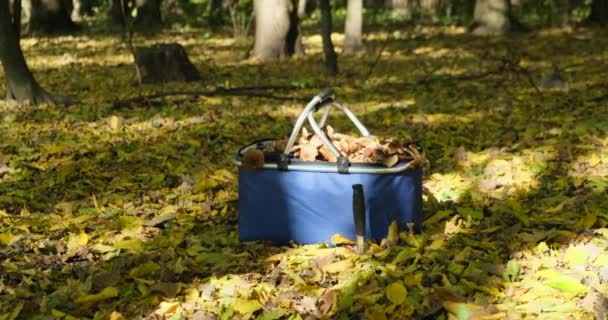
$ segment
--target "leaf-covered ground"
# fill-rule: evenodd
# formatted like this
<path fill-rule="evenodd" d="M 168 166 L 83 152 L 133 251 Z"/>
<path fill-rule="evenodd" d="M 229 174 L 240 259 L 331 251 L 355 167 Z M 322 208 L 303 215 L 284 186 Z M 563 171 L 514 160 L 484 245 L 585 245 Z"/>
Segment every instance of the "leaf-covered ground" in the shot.
<path fill-rule="evenodd" d="M 130 319 L 134 318 L 201 319 L 405 319 L 409 318 L 472 319 L 605 319 L 608 314 L 608 63 L 608 34 L 602 30 L 551 30 L 498 39 L 473 38 L 454 28 L 420 28 L 368 34 L 366 54 L 340 58 L 341 76 L 334 80 L 323 77 L 319 36 L 306 37 L 307 57 L 266 64 L 239 58 L 248 46 L 223 37 L 203 38 L 203 31 L 166 33 L 156 38 L 136 39 L 138 44 L 176 40 L 185 45 L 205 80 L 198 83 L 136 87 L 127 48 L 115 37 L 93 36 L 23 39 L 23 45 L 29 62 L 43 86 L 79 99 L 73 107 L 0 105 L 0 319 Z M 237 148 L 257 138 L 286 136 L 305 101 L 326 86 L 336 86 L 339 99 L 353 109 L 377 136 L 420 141 L 431 164 L 425 168 L 425 221 L 423 234 L 393 233 L 387 242 L 371 244 L 367 255 L 356 255 L 350 246 L 329 247 L 325 245 L 280 247 L 265 243 L 239 243 L 236 225 L 237 176 L 231 160 Z M 118 105 L 115 100 L 168 91 L 213 91 L 220 87 L 277 87 L 238 95 L 225 90 L 210 96 L 190 94 Z M 543 90 L 536 83 L 555 64 L 560 67 L 568 88 Z M 352 129 L 346 120 L 333 117 L 332 125 L 345 133 Z M 333 34 L 340 48 L 342 35 Z M 250 96 L 262 93 L 276 98 Z"/>

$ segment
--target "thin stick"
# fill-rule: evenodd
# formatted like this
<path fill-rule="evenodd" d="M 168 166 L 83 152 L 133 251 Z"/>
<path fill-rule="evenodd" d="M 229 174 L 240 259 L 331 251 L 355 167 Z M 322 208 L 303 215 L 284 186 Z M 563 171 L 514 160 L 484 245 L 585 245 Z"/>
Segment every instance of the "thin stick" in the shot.
<path fill-rule="evenodd" d="M 127 19 L 127 15 L 125 9 L 125 0 L 121 0 L 121 9 L 123 21 L 123 24 L 126 41 L 127 46 L 133 57 L 137 80 L 140 87 L 141 87 L 142 83 L 141 71 L 140 70 L 136 60 L 135 50 L 133 44 L 133 36 L 132 23 L 128 20 L 132 19 Z"/>
<path fill-rule="evenodd" d="M 387 46 L 388 42 L 392 39 L 392 32 L 389 32 L 383 43 L 381 48 L 378 52 L 374 62 L 370 67 L 370 68 L 365 77 L 363 83 L 366 83 L 369 79 L 374 69 L 378 63 L 380 59 L 382 54 Z"/>
<path fill-rule="evenodd" d="M 138 103 L 145 102 L 149 100 L 172 96 L 188 95 L 197 97 L 202 96 L 244 96 L 255 97 L 287 101 L 307 101 L 308 99 L 297 97 L 278 96 L 268 93 L 251 91 L 254 89 L 245 87 L 241 88 L 225 88 L 221 87 L 214 90 L 204 91 L 182 91 L 164 92 L 122 100 L 117 100 L 112 103 L 112 108 L 116 109 L 129 106 L 134 103 Z"/>

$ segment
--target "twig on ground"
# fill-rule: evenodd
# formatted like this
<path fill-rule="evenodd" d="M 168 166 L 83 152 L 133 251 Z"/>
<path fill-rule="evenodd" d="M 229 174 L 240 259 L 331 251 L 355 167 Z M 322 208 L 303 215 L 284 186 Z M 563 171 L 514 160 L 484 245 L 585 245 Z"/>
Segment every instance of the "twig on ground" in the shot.
<path fill-rule="evenodd" d="M 363 81 L 364 85 L 369 79 L 380 59 L 382 54 L 386 48 L 388 43 L 392 38 L 392 32 L 388 31 L 387 36 L 384 41 L 381 48 L 378 52 L 374 62 L 373 63 L 367 73 Z"/>
<path fill-rule="evenodd" d="M 202 90 L 162 92 L 123 100 L 117 100 L 112 102 L 112 108 L 115 109 L 127 107 L 135 103 L 144 103 L 150 100 L 172 96 L 176 96 L 185 95 L 198 97 L 203 96 L 240 96 L 255 97 L 287 101 L 307 101 L 308 99 L 297 97 L 279 96 L 269 93 L 263 92 L 259 92 L 259 90 L 268 90 L 282 88 L 280 87 L 273 87 L 270 86 L 266 87 L 251 87 L 229 88 L 218 87 L 214 90 L 208 90 L 206 91 Z"/>

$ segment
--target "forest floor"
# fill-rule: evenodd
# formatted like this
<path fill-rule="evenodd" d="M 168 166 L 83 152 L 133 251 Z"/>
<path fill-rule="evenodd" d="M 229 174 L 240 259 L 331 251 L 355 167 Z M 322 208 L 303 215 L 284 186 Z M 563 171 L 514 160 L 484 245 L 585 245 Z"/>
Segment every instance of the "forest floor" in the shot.
<path fill-rule="evenodd" d="M 549 30 L 503 38 L 473 38 L 460 29 L 421 27 L 366 35 L 367 53 L 339 59 L 341 74 L 333 80 L 323 76 L 319 35 L 304 38 L 307 56 L 269 63 L 239 59 L 248 46 L 224 37 L 202 37 L 203 31 L 168 32 L 153 38 L 136 38 L 136 44 L 177 41 L 184 45 L 205 79 L 197 83 L 136 86 L 129 52 L 119 38 L 101 35 L 22 39 L 27 60 L 45 89 L 77 99 L 73 107 L 0 104 L 0 319 L 130 319 L 134 318 L 201 319 L 531 319 L 606 319 L 608 312 L 608 114 L 608 35 L 605 30 Z M 400 233 L 398 237 L 370 247 L 366 255 L 356 255 L 350 246 L 278 246 L 263 242 L 239 243 L 237 228 L 237 167 L 231 162 L 238 148 L 256 139 L 287 136 L 302 106 L 322 88 L 336 87 L 338 100 L 350 107 L 377 137 L 419 141 L 426 151 L 423 234 Z M 115 104 L 117 100 L 170 91 L 203 91 L 217 94 L 193 94 Z M 566 84 L 563 88 L 543 89 L 537 82 L 556 64 Z M 345 133 L 353 130 L 343 118 L 331 117 L 332 125 Z M 339 51 L 342 35 L 333 34 Z M 217 89 L 262 87 L 239 91 Z"/>

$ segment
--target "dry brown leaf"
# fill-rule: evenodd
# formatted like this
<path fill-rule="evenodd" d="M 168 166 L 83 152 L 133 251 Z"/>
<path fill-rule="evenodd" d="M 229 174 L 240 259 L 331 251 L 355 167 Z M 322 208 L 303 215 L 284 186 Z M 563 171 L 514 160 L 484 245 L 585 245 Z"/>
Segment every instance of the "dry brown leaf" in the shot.
<path fill-rule="evenodd" d="M 396 154 L 392 154 L 394 155 L 388 157 L 384 159 L 382 163 L 387 167 L 390 168 L 394 166 L 399 160 L 398 156 Z"/>
<path fill-rule="evenodd" d="M 245 151 L 242 162 L 242 166 L 245 170 L 250 171 L 254 171 L 263 168 L 264 164 L 264 154 L 261 150 L 250 148 Z"/>
<path fill-rule="evenodd" d="M 286 149 L 288 142 L 288 138 L 284 138 L 282 139 L 273 141 L 272 143 L 272 147 L 274 151 L 279 152 L 284 152 L 285 148 Z"/>
<path fill-rule="evenodd" d="M 387 147 L 387 152 L 390 154 L 404 154 L 403 146 L 402 146 L 399 144 L 394 142 L 390 142 L 386 147 Z"/>
<path fill-rule="evenodd" d="M 300 155 L 300 159 L 304 160 L 305 161 L 315 161 L 316 158 L 318 154 L 318 150 L 317 149 L 314 145 L 310 144 L 304 144 L 301 146 Z"/>
<path fill-rule="evenodd" d="M 342 140 L 337 144 L 339 147 L 339 149 L 344 156 L 348 156 L 348 155 L 350 152 L 350 150 L 348 142 L 346 140 Z"/>
<path fill-rule="evenodd" d="M 331 162 L 336 162 L 337 160 L 337 159 L 326 146 L 322 146 L 318 151 L 326 161 Z"/>
<path fill-rule="evenodd" d="M 319 299 L 318 303 L 319 305 L 318 307 L 321 314 L 326 315 L 332 310 L 334 305 L 337 303 L 337 299 L 338 295 L 336 291 L 331 289 L 326 289 Z"/>
<path fill-rule="evenodd" d="M 161 214 L 152 218 L 152 219 L 144 223 L 144 226 L 153 227 L 161 224 L 167 221 L 175 219 L 177 215 L 177 211 L 169 211 Z"/>
<path fill-rule="evenodd" d="M 354 243 L 354 241 L 348 238 L 341 234 L 337 233 L 331 237 L 331 242 L 336 245 L 353 245 Z"/>
<path fill-rule="evenodd" d="M 319 147 L 323 146 L 323 143 L 320 137 L 316 135 L 313 135 L 311 138 L 309 143 L 313 145 L 318 148 Z"/>

